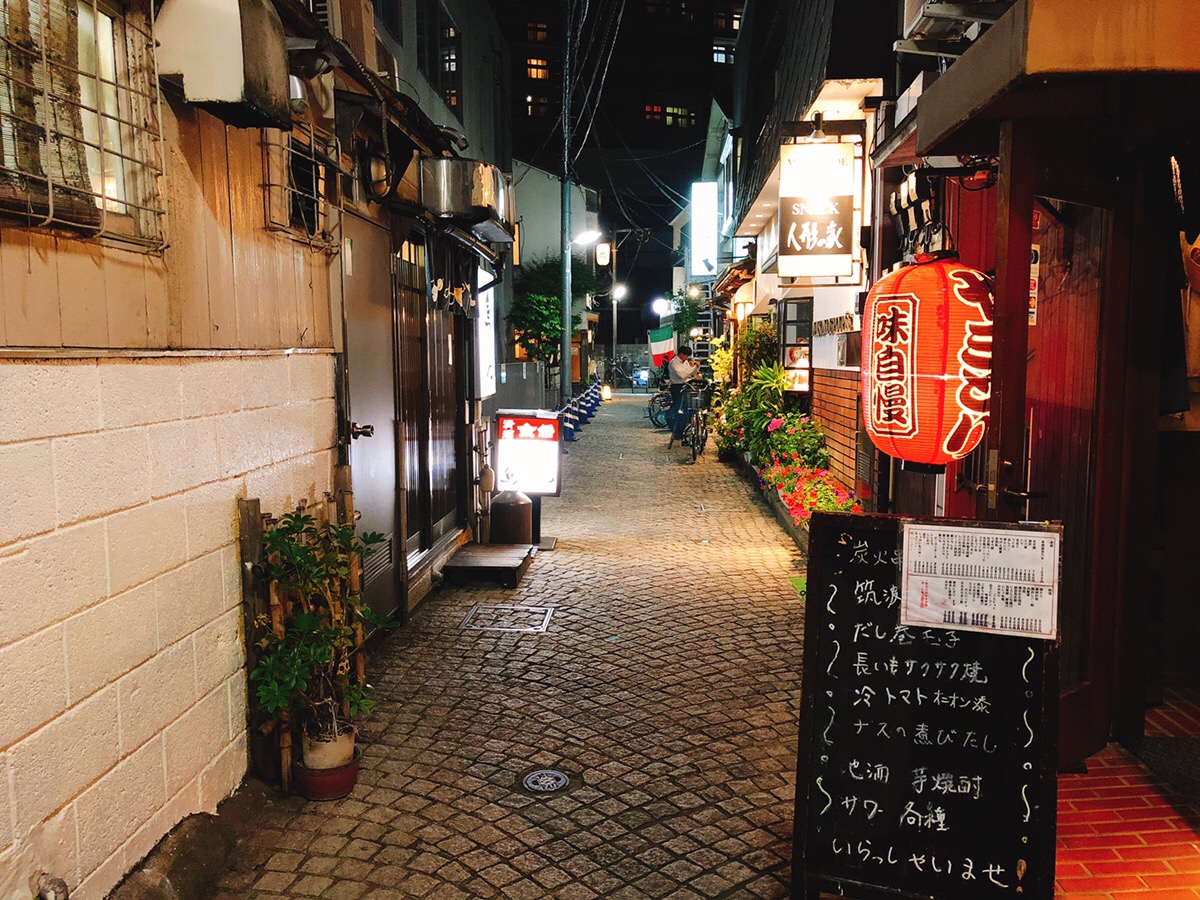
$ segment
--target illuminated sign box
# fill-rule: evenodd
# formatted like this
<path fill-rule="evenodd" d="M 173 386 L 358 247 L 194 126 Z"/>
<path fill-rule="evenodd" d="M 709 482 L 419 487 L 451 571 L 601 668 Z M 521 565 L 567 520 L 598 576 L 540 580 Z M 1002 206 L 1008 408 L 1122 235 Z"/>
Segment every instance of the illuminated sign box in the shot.
<path fill-rule="evenodd" d="M 691 248 L 690 275 L 695 276 L 712 276 L 717 274 L 718 248 L 718 195 L 716 182 L 693 182 L 691 190 L 691 218 L 690 222 Z"/>
<path fill-rule="evenodd" d="M 782 145 L 781 152 L 779 203 L 778 274 L 782 277 L 845 277 L 853 275 L 855 261 L 858 257 L 857 222 L 862 193 L 856 163 L 854 143 L 817 143 Z"/>
<path fill-rule="evenodd" d="M 496 413 L 497 435 L 495 450 L 496 489 L 500 491 L 518 491 L 532 495 L 559 495 L 561 490 L 561 424 L 557 413 L 543 410 L 501 410 Z"/>

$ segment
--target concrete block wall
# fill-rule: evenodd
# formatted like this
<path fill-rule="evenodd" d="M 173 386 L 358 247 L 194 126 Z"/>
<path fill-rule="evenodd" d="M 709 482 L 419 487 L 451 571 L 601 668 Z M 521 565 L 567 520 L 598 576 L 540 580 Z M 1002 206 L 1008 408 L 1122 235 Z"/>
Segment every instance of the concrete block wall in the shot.
<path fill-rule="evenodd" d="M 0 897 L 26 896 L 30 880 L 42 870 L 66 879 L 74 898 L 102 898 L 183 816 L 212 809 L 240 783 L 247 768 L 246 699 L 236 526 L 238 497 L 259 497 L 265 511 L 286 512 L 301 498 L 318 498 L 330 488 L 335 443 L 334 358 L 329 352 L 246 356 L 0 360 L 0 480 L 6 487 L 0 523 Z"/>

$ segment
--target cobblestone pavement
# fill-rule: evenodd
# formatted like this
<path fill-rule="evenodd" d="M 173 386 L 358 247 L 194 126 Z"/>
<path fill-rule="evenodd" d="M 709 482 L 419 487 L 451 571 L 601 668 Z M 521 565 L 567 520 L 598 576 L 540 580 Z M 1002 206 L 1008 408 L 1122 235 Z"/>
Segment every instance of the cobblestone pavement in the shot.
<path fill-rule="evenodd" d="M 323 803 L 284 799 L 264 810 L 261 829 L 240 844 L 219 896 L 498 898 L 786 897 L 789 877 L 802 639 L 802 607 L 788 577 L 802 572 L 802 558 L 743 480 L 709 453 L 693 465 L 684 449 L 666 450 L 666 432 L 653 432 L 643 416 L 644 396 L 620 396 L 602 409 L 564 459 L 564 496 L 544 501 L 543 533 L 560 538 L 556 551 L 540 554 L 516 591 L 480 585 L 438 591 L 419 608 L 409 629 L 393 635 L 370 661 L 379 707 L 362 729 L 363 767 L 356 790 L 345 800 Z M 550 627 L 543 635 L 460 629 L 466 614 L 478 603 L 552 606 Z M 572 785 L 563 793 L 534 795 L 520 785 L 524 774 L 543 767 L 568 772 Z"/>

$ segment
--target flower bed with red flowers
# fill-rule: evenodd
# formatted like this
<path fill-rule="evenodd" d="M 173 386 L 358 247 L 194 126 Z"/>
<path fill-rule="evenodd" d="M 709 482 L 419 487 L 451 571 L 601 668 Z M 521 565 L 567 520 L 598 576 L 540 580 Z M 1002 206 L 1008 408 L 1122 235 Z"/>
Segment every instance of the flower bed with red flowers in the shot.
<path fill-rule="evenodd" d="M 795 525 L 799 525 L 811 517 L 813 510 L 862 512 L 862 507 L 855 499 L 853 493 L 842 485 L 828 469 L 808 467 L 793 460 L 782 460 L 777 458 L 771 465 L 761 470 L 759 474 L 765 486 L 775 489 Z"/>

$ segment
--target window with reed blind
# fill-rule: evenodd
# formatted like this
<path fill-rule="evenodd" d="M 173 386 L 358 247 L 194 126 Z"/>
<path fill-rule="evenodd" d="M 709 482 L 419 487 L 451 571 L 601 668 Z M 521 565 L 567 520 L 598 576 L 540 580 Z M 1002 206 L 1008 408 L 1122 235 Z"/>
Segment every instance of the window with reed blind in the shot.
<path fill-rule="evenodd" d="M 153 55 L 154 45 L 147 11 L 108 6 L 103 0 L 0 0 L 0 214 L 19 217 L 34 226 L 64 226 L 108 239 L 156 250 L 165 245 L 161 178 L 163 174 L 159 100 Z"/>

